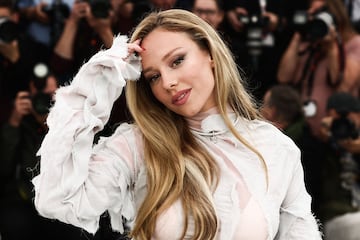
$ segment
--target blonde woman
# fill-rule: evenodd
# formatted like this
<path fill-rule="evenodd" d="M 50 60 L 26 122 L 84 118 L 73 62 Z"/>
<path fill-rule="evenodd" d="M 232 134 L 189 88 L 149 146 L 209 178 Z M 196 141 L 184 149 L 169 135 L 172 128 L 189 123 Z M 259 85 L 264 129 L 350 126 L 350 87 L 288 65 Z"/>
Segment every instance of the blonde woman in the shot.
<path fill-rule="evenodd" d="M 84 64 L 70 85 L 62 88 L 57 92 L 55 105 L 51 110 L 48 120 L 49 131 L 39 152 L 41 156 L 41 172 L 33 181 L 35 188 L 35 205 L 41 215 L 78 226 L 93 234 L 97 231 L 100 215 L 107 211 L 110 216 L 112 229 L 122 232 L 124 225 L 130 227 L 132 239 L 223 239 L 262 239 L 321 239 L 316 220 L 310 210 L 311 199 L 305 189 L 299 150 L 292 141 L 271 125 L 261 120 L 250 96 L 246 93 L 230 51 L 212 27 L 192 13 L 184 10 L 169 10 L 148 15 L 135 29 L 128 44 L 125 36 L 116 37 L 112 47 L 95 55 L 88 63 Z M 102 129 L 109 116 L 113 103 L 120 94 L 125 84 L 127 101 L 134 120 L 133 124 L 122 123 L 111 137 L 101 139 L 94 147 L 93 142 L 94 134 Z"/>

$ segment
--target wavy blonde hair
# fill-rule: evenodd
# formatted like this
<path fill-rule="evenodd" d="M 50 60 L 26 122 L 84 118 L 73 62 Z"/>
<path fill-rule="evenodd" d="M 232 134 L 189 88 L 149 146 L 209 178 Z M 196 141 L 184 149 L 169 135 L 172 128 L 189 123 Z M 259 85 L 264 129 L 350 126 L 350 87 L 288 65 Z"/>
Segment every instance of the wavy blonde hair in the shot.
<path fill-rule="evenodd" d="M 138 212 L 132 236 L 138 239 L 150 239 L 154 231 L 157 217 L 177 200 L 180 199 L 184 210 L 185 222 L 183 232 L 183 238 L 187 230 L 189 215 L 193 218 L 195 226 L 194 239 L 202 239 L 207 240 L 212 239 L 217 235 L 218 221 L 214 205 L 212 201 L 212 194 L 215 189 L 219 175 L 219 170 L 216 163 L 209 153 L 198 143 L 191 132 L 184 117 L 170 111 L 153 96 L 150 86 L 144 79 L 138 81 L 128 81 L 126 89 L 126 95 L 129 108 L 134 119 L 143 134 L 145 163 L 147 170 L 147 185 L 148 193 Z M 188 11 L 175 9 L 153 13 L 145 17 L 133 32 L 130 40 L 143 39 L 157 27 L 172 32 L 184 32 L 201 48 L 209 52 L 214 62 L 215 90 L 217 107 L 227 126 L 236 137 L 258 155 L 260 159 L 264 162 L 260 154 L 241 137 L 235 129 L 227 114 L 228 105 L 240 116 L 249 119 L 259 118 L 258 112 L 253 100 L 246 91 L 231 53 L 226 45 L 214 29 L 200 18 Z"/>

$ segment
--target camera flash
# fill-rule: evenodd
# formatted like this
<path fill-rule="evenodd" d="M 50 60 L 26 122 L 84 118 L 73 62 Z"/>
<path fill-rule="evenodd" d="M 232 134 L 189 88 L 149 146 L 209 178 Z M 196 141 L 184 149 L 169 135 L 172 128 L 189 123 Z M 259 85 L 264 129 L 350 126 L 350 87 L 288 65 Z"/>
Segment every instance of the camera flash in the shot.
<path fill-rule="evenodd" d="M 39 78 L 41 78 L 46 77 L 49 71 L 47 66 L 43 63 L 39 63 L 34 66 L 34 75 Z"/>

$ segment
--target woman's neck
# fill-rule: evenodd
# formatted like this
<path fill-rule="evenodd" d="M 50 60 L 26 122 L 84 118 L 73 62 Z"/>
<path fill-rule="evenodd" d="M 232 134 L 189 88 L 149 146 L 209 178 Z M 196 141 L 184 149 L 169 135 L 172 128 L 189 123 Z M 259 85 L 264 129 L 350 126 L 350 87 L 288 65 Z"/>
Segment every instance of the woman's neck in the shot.
<path fill-rule="evenodd" d="M 216 107 L 214 107 L 204 112 L 201 112 L 194 116 L 190 118 L 186 118 L 186 120 L 191 128 L 197 129 L 201 129 L 201 124 L 204 119 L 209 116 L 213 114 L 218 114 L 218 108 Z"/>

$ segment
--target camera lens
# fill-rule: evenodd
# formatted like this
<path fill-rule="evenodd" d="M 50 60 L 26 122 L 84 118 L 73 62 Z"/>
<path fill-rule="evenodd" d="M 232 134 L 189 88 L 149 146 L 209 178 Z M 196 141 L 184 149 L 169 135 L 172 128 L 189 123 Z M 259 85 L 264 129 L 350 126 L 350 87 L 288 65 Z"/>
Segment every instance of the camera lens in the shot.
<path fill-rule="evenodd" d="M 0 42 L 10 43 L 11 42 L 17 38 L 19 33 L 18 29 L 18 25 L 14 22 L 12 21 L 7 18 L 1 18 L 0 16 Z"/>
<path fill-rule="evenodd" d="M 358 133 L 355 125 L 351 120 L 344 116 L 338 119 L 336 119 L 332 122 L 331 129 L 331 133 L 333 138 L 337 140 L 348 139 L 348 138 L 353 139 L 357 138 L 358 137 Z"/>
<path fill-rule="evenodd" d="M 107 18 L 109 15 L 109 11 L 111 7 L 110 2 L 107 0 L 90 0 L 90 4 L 92 13 L 95 18 Z"/>
<path fill-rule="evenodd" d="M 34 110 L 39 114 L 42 115 L 44 115 L 48 113 L 52 103 L 52 99 L 51 95 L 40 92 L 39 92 L 32 98 L 32 102 Z"/>
<path fill-rule="evenodd" d="M 334 25 L 334 21 L 333 18 L 330 13 L 326 12 L 320 12 L 314 16 L 313 20 L 309 21 L 308 25 L 307 26 L 307 33 L 310 39 L 311 40 L 315 40 L 324 38 L 328 33 L 330 28 L 330 27 Z"/>
<path fill-rule="evenodd" d="M 335 25 L 335 21 L 333 16 L 328 12 L 322 9 L 321 11 L 309 16 L 306 11 L 296 11 L 293 17 L 292 21 L 295 31 L 299 32 L 304 40 L 309 41 L 315 41 L 324 38 L 329 32 L 330 27 Z"/>

